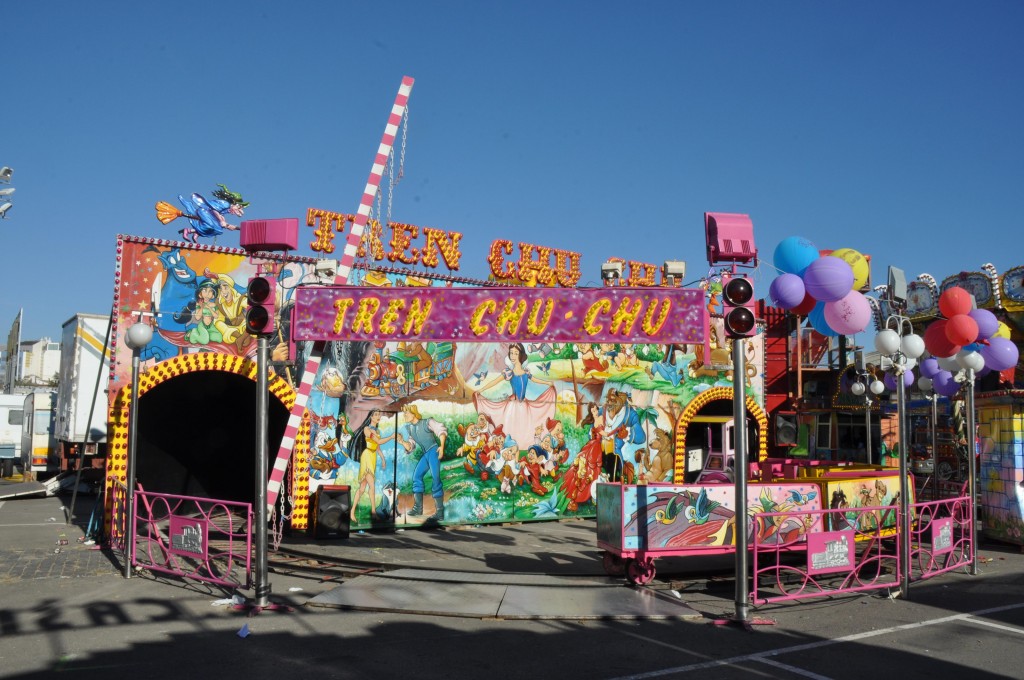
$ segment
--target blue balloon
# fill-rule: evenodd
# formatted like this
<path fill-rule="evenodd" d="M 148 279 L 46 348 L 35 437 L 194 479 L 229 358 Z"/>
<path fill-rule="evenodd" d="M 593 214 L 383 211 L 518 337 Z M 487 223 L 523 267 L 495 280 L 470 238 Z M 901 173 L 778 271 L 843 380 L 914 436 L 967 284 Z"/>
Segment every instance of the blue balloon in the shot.
<path fill-rule="evenodd" d="M 840 334 L 831 328 L 827 322 L 824 315 L 824 302 L 819 301 L 807 316 L 812 328 L 824 336 L 835 337 Z"/>
<path fill-rule="evenodd" d="M 793 236 L 782 240 L 777 246 L 774 252 L 773 260 L 775 267 L 784 273 L 789 273 L 801 276 L 810 264 L 819 258 L 820 254 L 816 246 L 805 238 Z"/>

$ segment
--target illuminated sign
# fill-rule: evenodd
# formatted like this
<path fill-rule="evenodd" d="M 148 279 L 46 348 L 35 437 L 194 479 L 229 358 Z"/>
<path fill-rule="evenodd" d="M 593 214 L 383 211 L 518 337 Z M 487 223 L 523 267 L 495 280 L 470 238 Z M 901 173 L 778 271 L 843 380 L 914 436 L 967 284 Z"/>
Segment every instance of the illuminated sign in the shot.
<path fill-rule="evenodd" d="M 408 340 L 489 342 L 500 341 L 531 341 L 542 338 L 549 342 L 676 343 L 702 344 L 707 333 L 703 290 L 672 288 L 597 288 L 593 289 L 531 288 L 368 288 L 337 286 L 296 288 L 293 339 L 301 341 L 399 341 Z"/>

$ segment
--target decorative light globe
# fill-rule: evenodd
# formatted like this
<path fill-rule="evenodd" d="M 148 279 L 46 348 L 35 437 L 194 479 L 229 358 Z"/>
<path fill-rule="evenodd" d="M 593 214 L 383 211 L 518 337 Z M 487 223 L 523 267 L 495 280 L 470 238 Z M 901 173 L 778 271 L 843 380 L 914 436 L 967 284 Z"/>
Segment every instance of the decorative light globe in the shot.
<path fill-rule="evenodd" d="M 889 355 L 893 354 L 900 349 L 900 337 L 893 329 L 886 329 L 879 332 L 875 338 L 875 349 L 884 355 Z"/>
<path fill-rule="evenodd" d="M 870 385 L 870 389 L 873 394 L 878 395 L 882 394 L 885 390 L 885 386 L 883 382 L 879 380 L 874 380 Z"/>
<path fill-rule="evenodd" d="M 859 396 L 863 396 L 866 390 L 865 385 L 861 382 L 856 382 L 850 385 L 850 390 L 854 395 Z"/>
<path fill-rule="evenodd" d="M 146 346 L 152 339 L 153 334 L 151 326 L 145 323 L 140 322 L 132 325 L 125 334 L 125 341 L 128 347 L 133 350 L 140 349 Z"/>
<path fill-rule="evenodd" d="M 976 372 L 980 371 L 985 365 L 985 361 L 983 357 L 979 352 L 963 350 L 956 355 L 956 362 L 961 368 L 973 370 Z"/>
<path fill-rule="evenodd" d="M 921 336 L 912 333 L 905 336 L 901 339 L 900 346 L 903 353 L 909 358 L 916 359 L 922 356 L 925 350 L 925 343 Z"/>

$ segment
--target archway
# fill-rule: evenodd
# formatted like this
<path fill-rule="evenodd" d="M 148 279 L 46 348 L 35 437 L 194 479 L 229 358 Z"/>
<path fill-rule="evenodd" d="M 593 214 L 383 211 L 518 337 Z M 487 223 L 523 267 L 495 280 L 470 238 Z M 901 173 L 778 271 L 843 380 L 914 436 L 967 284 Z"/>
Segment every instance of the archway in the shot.
<path fill-rule="evenodd" d="M 675 429 L 675 450 L 673 479 L 678 483 L 682 483 L 686 478 L 687 433 L 694 417 L 698 415 L 731 416 L 733 403 L 733 387 L 716 387 L 699 394 L 686 407 L 678 418 Z M 752 418 L 756 427 L 752 429 L 748 427 L 748 442 L 757 438 L 757 454 L 756 459 L 751 455 L 750 460 L 764 460 L 767 456 L 767 417 L 764 411 L 752 397 L 747 396 L 745 402 L 748 424 Z"/>
<path fill-rule="evenodd" d="M 255 470 L 252 463 L 255 444 L 256 363 L 252 360 L 221 354 L 204 352 L 184 355 L 162 362 L 139 376 L 138 444 L 136 450 L 136 478 L 146 491 L 250 502 L 255 500 Z M 129 411 L 133 400 L 129 383 L 113 399 L 109 422 L 110 441 L 107 463 L 107 486 L 126 482 Z M 273 398 L 268 412 L 268 436 L 270 450 L 276 450 L 280 443 L 295 394 L 287 382 L 273 375 L 267 384 Z M 112 494 L 107 493 L 106 509 L 108 518 L 111 510 Z"/>

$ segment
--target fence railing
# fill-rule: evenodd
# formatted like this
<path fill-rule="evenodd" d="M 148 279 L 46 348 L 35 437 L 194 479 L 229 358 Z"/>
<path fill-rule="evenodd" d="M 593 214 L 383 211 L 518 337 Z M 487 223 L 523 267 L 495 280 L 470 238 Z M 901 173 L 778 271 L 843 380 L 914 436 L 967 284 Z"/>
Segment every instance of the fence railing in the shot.
<path fill-rule="evenodd" d="M 762 542 L 757 531 L 752 537 L 753 582 L 750 595 L 752 603 L 759 604 L 901 587 L 904 568 L 909 570 L 909 580 L 918 581 L 970 565 L 975 550 L 972 499 L 964 496 L 911 504 L 911 536 L 902 538 L 898 533 L 901 515 L 898 506 L 828 509 L 803 512 L 759 513 L 753 517 L 754 526 L 802 521 L 806 527 L 821 527 L 823 531 L 804 533 L 782 542 Z M 910 540 L 910 564 L 901 564 L 900 540 Z"/>
<path fill-rule="evenodd" d="M 150 570 L 236 588 L 250 588 L 252 583 L 252 533 L 253 513 L 252 504 L 167 494 L 135 491 L 136 532 L 131 557 L 133 564 Z"/>

